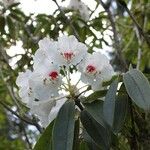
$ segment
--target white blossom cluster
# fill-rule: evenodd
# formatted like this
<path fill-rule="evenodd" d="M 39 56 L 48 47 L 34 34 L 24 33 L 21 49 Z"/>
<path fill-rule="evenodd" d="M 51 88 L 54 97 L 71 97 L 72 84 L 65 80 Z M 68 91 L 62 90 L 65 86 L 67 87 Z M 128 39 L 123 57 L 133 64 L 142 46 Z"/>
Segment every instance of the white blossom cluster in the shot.
<path fill-rule="evenodd" d="M 80 0 L 70 0 L 70 3 L 67 8 L 70 9 L 77 11 L 81 14 L 80 15 L 82 18 L 83 19 L 86 21 L 88 21 L 90 17 L 90 14 L 88 6 Z"/>
<path fill-rule="evenodd" d="M 19 2 L 16 0 L 0 0 L 4 5 L 6 8 L 13 4 Z"/>
<path fill-rule="evenodd" d="M 45 128 L 49 123 L 55 119 L 59 110 L 66 101 L 72 99 L 81 92 L 77 87 L 79 82 L 83 82 L 87 86 L 91 86 L 93 91 L 102 89 L 102 83 L 111 79 L 114 73 L 112 66 L 111 66 L 107 57 L 99 52 L 94 52 L 92 55 L 87 52 L 88 49 L 85 44 L 80 42 L 73 36 L 63 36 L 58 38 L 58 41 L 53 41 L 48 38 L 45 38 L 39 41 L 39 48 L 36 52 L 33 59 L 34 64 L 33 65 L 33 71 L 27 70 L 25 72 L 19 73 L 16 83 L 19 87 L 19 95 L 24 103 L 29 107 L 32 113 L 37 115 L 41 122 Z M 76 84 L 72 85 L 71 80 L 71 70 L 74 66 L 77 73 L 79 71 L 81 75 L 79 80 Z"/>

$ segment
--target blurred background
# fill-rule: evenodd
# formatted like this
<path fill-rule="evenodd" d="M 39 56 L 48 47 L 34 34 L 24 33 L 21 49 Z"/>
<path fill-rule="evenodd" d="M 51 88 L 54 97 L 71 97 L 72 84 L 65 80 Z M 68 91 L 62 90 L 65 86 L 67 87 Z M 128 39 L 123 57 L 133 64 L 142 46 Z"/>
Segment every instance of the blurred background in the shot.
<path fill-rule="evenodd" d="M 79 40 L 87 45 L 91 54 L 94 51 L 99 51 L 105 54 L 110 60 L 116 72 L 125 72 L 125 67 L 124 60 L 129 67 L 130 64 L 140 70 L 150 79 L 148 75 L 150 72 L 150 46 L 148 41 L 150 33 L 150 0 L 125 0 L 128 10 L 127 12 L 126 5 L 120 3 L 116 0 L 81 0 L 83 1 L 74 0 L 0 0 L 0 150 L 18 150 L 31 149 L 33 145 L 34 145 L 43 129 L 40 126 L 40 124 L 37 118 L 29 113 L 28 109 L 24 104 L 20 103 L 18 93 L 17 94 L 18 89 L 15 82 L 18 72 L 21 72 L 28 68 L 32 69 L 32 61 L 33 55 L 38 48 L 38 41 L 45 37 L 49 37 L 54 40 L 63 34 L 68 35 L 75 35 Z M 138 141 L 141 148 L 146 150 L 150 149 L 150 123 L 149 124 L 150 118 L 148 113 L 145 120 L 138 120 L 139 124 L 138 127 Z M 118 143 L 118 148 L 125 150 L 131 149 L 129 145 L 130 133 L 125 128 L 120 135 L 120 140 Z M 130 127 L 130 123 L 126 126 Z M 139 111 L 142 115 L 143 112 Z"/>

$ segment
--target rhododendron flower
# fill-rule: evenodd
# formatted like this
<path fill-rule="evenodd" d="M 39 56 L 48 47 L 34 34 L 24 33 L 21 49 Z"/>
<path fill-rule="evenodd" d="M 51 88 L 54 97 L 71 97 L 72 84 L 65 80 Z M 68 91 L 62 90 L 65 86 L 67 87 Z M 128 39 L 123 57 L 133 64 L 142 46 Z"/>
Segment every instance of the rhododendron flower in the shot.
<path fill-rule="evenodd" d="M 19 1 L 15 0 L 2 0 L 3 3 L 5 7 L 8 7 L 14 3 L 17 3 Z"/>
<path fill-rule="evenodd" d="M 50 41 L 50 39 L 46 38 L 45 38 L 39 42 L 39 50 L 35 53 L 34 60 L 34 66 L 32 67 L 36 68 L 41 64 L 42 64 L 45 62 L 51 62 L 60 66 L 66 65 L 65 66 L 67 67 L 72 65 L 76 65 L 81 62 L 86 55 L 87 53 L 87 48 L 83 43 L 79 42 L 78 41 L 74 36 L 63 36 L 58 38 L 58 42 Z"/>
<path fill-rule="evenodd" d="M 31 103 L 29 106 L 30 109 L 33 114 L 37 115 L 40 120 L 43 127 L 45 127 L 55 119 L 59 111 L 59 110 L 66 101 L 67 100 L 66 98 L 62 98 L 61 100 L 50 99 L 46 101 L 39 101 Z"/>
<path fill-rule="evenodd" d="M 71 100 L 76 101 L 77 98 L 81 98 L 79 97 L 89 90 L 82 90 L 86 87 L 91 86 L 93 90 L 100 90 L 104 81 L 110 80 L 114 72 L 111 66 L 107 57 L 99 52 L 96 52 L 92 54 L 87 54 L 87 48 L 84 44 L 80 42 L 73 36 L 63 36 L 58 38 L 58 41 L 52 41 L 48 38 L 43 38 L 45 39 L 39 41 L 39 48 L 35 54 L 33 58 L 33 72 L 28 70 L 24 73 L 20 73 L 18 77 L 16 82 L 20 89 L 19 94 L 23 101 L 30 109 L 32 113 L 37 115 L 41 122 L 45 128 L 51 121 L 55 119 L 59 111 L 62 106 L 67 100 Z M 73 76 L 76 74 L 81 75 L 77 81 L 73 84 L 72 74 Z M 82 87 L 78 87 L 79 84 Z"/>
<path fill-rule="evenodd" d="M 55 58 L 58 63 L 58 64 L 68 66 L 72 65 L 76 65 L 81 62 L 86 55 L 87 55 L 87 48 L 83 43 L 79 42 L 78 41 L 74 36 L 63 36 L 58 38 L 58 52 L 59 54 L 54 55 Z"/>
<path fill-rule="evenodd" d="M 79 69 L 82 73 L 81 76 L 81 80 L 85 83 L 86 83 L 90 84 L 93 90 L 99 90 L 101 87 L 103 82 L 111 79 L 114 73 L 112 66 L 109 63 L 109 61 L 107 57 L 99 52 L 96 52 L 92 54 L 89 54 L 85 60 L 79 65 Z"/>
<path fill-rule="evenodd" d="M 88 21 L 90 17 L 89 9 L 87 5 L 80 0 L 70 0 L 70 3 L 67 8 L 72 9 L 78 11 L 79 11 L 80 15 L 82 18 L 83 19 L 86 21 Z"/>
<path fill-rule="evenodd" d="M 26 70 L 26 72 L 23 72 L 19 73 L 19 75 L 16 81 L 16 83 L 19 87 L 20 88 L 19 91 L 19 96 L 20 96 L 23 103 L 28 103 L 30 101 L 34 100 L 32 88 L 31 90 L 31 87 L 29 87 L 29 80 L 32 75 L 32 72 L 30 70 Z"/>
<path fill-rule="evenodd" d="M 61 86 L 62 78 L 60 75 L 59 71 L 59 67 L 53 64 L 49 63 L 43 63 L 43 67 L 42 65 L 38 70 L 38 68 L 34 70 L 34 71 L 30 80 L 30 83 L 32 87 L 34 94 L 35 98 L 39 100 L 47 100 L 52 97 L 57 96 L 58 96 L 58 88 Z"/>
<path fill-rule="evenodd" d="M 34 64 L 33 63 L 33 68 L 36 69 L 37 67 L 37 70 L 40 69 L 41 65 L 42 67 L 44 62 L 44 64 L 48 63 L 52 63 L 52 59 L 53 53 L 57 52 L 57 42 L 52 41 L 48 38 L 45 38 L 39 41 L 39 48 L 36 52 L 33 58 Z"/>

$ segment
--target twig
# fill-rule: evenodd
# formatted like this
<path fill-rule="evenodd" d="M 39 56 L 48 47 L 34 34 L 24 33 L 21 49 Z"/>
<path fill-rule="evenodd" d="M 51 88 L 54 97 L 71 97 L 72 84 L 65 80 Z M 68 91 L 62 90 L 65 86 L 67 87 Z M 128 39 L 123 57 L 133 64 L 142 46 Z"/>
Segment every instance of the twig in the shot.
<path fill-rule="evenodd" d="M 38 132 L 42 133 L 42 129 L 41 128 L 36 122 L 31 119 L 26 117 L 26 118 L 23 117 L 18 114 L 10 108 L 3 102 L 0 100 L 0 104 L 7 110 L 17 117 L 21 120 L 25 122 L 26 123 L 36 126 L 36 128 L 40 131 Z"/>
<path fill-rule="evenodd" d="M 130 17 L 137 28 L 139 32 L 143 37 L 147 43 L 150 48 L 150 38 L 146 35 L 148 34 L 145 34 L 143 30 L 134 17 L 128 8 L 126 4 L 123 0 L 117 0 L 120 5 L 124 7 Z"/>
<path fill-rule="evenodd" d="M 27 134 L 26 131 L 26 129 L 24 123 L 21 123 L 22 129 L 24 133 L 25 138 L 28 145 L 28 148 L 31 150 L 32 148 L 32 144 L 31 144 Z"/>
<path fill-rule="evenodd" d="M 108 18 L 110 21 L 114 35 L 115 46 L 114 44 L 114 46 L 116 49 L 117 54 L 120 59 L 120 61 L 123 67 L 124 71 L 127 71 L 128 69 L 128 67 L 125 59 L 122 54 L 122 50 L 121 49 L 119 40 L 117 32 L 114 18 L 108 6 L 104 4 L 102 0 L 100 0 L 100 2 L 107 13 L 108 14 Z M 136 148 L 134 149 L 137 150 L 136 147 L 137 149 L 136 133 L 135 126 L 134 116 L 132 104 L 132 103 L 131 99 L 129 105 L 130 106 L 130 110 L 131 120 L 132 128 L 133 136 L 132 143 L 136 144 L 134 145 L 130 145 L 134 147 L 132 148 Z"/>
<path fill-rule="evenodd" d="M 62 15 L 63 15 L 64 20 L 66 20 L 66 21 L 70 26 L 76 38 L 80 41 L 80 38 L 77 32 L 70 19 L 65 16 L 65 12 L 62 10 L 57 1 L 58 0 L 51 0 L 54 1 Z"/>
<path fill-rule="evenodd" d="M 137 60 L 137 64 L 136 69 L 139 69 L 140 68 L 142 53 L 142 51 L 141 46 L 142 48 L 143 39 L 140 35 L 140 34 L 137 28 L 135 26 L 136 35 L 138 39 L 139 46 L 138 49 Z M 144 19 L 143 28 L 144 30 L 147 22 L 147 17 L 145 15 Z M 145 9 L 144 10 L 145 12 Z"/>
<path fill-rule="evenodd" d="M 120 61 L 120 63 L 121 63 L 123 67 L 123 71 L 127 71 L 128 67 L 125 59 L 122 53 L 122 52 L 119 39 L 116 27 L 114 18 L 109 8 L 110 5 L 106 5 L 102 0 L 100 0 L 100 2 L 103 7 L 107 13 L 108 14 L 108 18 L 111 24 L 113 33 L 114 35 L 114 39 L 115 43 L 114 41 L 114 47 L 116 51 L 117 56 Z"/>
<path fill-rule="evenodd" d="M 75 98 L 75 103 L 79 108 L 82 112 L 84 109 L 80 102 L 81 101 L 77 98 L 76 100 Z"/>
<path fill-rule="evenodd" d="M 142 52 L 141 48 L 142 44 L 141 38 L 138 30 L 136 26 L 135 29 L 135 30 L 138 41 L 138 45 L 139 43 L 138 48 L 137 61 L 136 69 L 139 69 L 141 62 L 141 56 Z"/>
<path fill-rule="evenodd" d="M 18 105 L 18 101 L 14 95 L 12 90 L 11 87 L 12 86 L 8 86 L 10 85 L 6 82 L 5 82 L 3 73 L 1 67 L 0 68 L 0 75 L 4 83 L 8 90 L 9 94 L 16 105 L 19 110 L 21 110 L 21 108 L 19 104 Z"/>

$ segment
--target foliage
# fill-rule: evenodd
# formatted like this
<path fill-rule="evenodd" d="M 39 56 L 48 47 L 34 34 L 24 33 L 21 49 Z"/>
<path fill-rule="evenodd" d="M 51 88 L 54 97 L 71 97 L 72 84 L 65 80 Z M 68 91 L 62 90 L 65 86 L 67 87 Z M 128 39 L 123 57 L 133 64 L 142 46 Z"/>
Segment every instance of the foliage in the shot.
<path fill-rule="evenodd" d="M 100 4 L 104 9 L 104 11 L 100 11 L 98 15 L 87 21 L 83 20 L 78 13 L 73 13 L 67 17 L 73 10 L 67 10 L 61 11 L 59 7 L 53 14 L 49 15 L 44 14 L 32 15 L 34 14 L 27 15 L 19 8 L 19 3 L 13 4 L 6 8 L 0 2 L 0 92 L 0 149 L 18 150 L 25 149 L 31 149 L 37 140 L 37 144 L 34 149 L 38 150 L 45 149 L 51 149 L 52 142 L 55 150 L 59 149 L 70 150 L 72 146 L 74 150 L 87 150 L 110 149 L 110 147 L 115 150 L 118 149 L 124 150 L 133 149 L 150 149 L 150 115 L 149 111 L 150 105 L 150 54 L 149 50 L 150 46 L 146 39 L 150 40 L 150 22 L 148 21 L 150 16 L 150 3 L 146 0 L 128 0 L 124 1 L 120 0 L 109 0 L 105 3 L 100 0 L 96 0 L 97 6 L 94 11 L 89 10 L 93 15 Z M 56 40 L 61 33 L 66 33 L 69 35 L 76 35 L 80 41 L 87 44 L 90 53 L 98 49 L 102 49 L 107 46 L 111 47 L 110 57 L 112 65 L 119 75 L 109 82 L 104 84 L 104 89 L 97 91 L 75 103 L 81 110 L 79 115 L 74 112 L 74 104 L 69 104 L 65 103 L 60 111 L 57 119 L 45 129 L 41 128 L 39 124 L 39 120 L 29 112 L 27 107 L 20 102 L 17 92 L 17 87 L 15 81 L 19 71 L 23 71 L 27 68 L 31 68 L 33 58 L 32 57 L 35 52 L 38 48 L 38 41 L 46 36 Z M 8 55 L 8 49 L 20 40 L 24 49 L 24 54 L 17 54 L 13 56 Z M 10 64 L 12 60 L 17 60 L 14 67 Z M 129 69 L 130 64 L 137 69 Z M 128 14 L 125 3 L 130 9 Z M 64 140 L 68 139 L 67 145 Z M 78 105 L 82 103 L 83 108 Z M 38 138 L 43 131 L 42 136 Z M 111 39 L 112 43 L 107 40 Z M 61 138 L 60 134 L 64 135 Z M 70 107 L 66 108 L 68 104 Z M 132 18 L 129 13 L 134 17 Z"/>

